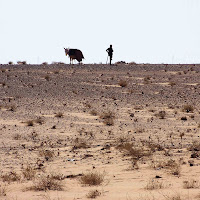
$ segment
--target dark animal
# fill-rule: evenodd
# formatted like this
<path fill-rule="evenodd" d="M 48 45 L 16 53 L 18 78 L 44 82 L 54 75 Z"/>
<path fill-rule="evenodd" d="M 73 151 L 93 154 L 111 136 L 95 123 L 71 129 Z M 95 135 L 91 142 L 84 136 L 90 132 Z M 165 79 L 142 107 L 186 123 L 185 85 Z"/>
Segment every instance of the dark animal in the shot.
<path fill-rule="evenodd" d="M 70 64 L 73 63 L 74 58 L 75 59 L 80 63 L 84 57 L 82 53 L 79 49 L 68 49 L 70 48 L 66 49 L 64 48 L 66 55 L 66 56 L 69 55 L 70 59 Z"/>

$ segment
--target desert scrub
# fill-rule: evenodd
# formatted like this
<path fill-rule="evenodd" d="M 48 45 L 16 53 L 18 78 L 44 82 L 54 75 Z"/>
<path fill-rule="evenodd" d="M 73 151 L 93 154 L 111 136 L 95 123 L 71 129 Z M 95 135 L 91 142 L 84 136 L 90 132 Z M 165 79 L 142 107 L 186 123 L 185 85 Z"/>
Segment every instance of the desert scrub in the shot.
<path fill-rule="evenodd" d="M 1 183 L 0 186 L 0 196 L 6 196 L 7 188 L 7 186 L 6 185 Z"/>
<path fill-rule="evenodd" d="M 42 176 L 34 180 L 33 185 L 30 189 L 36 191 L 42 191 L 55 190 L 59 191 L 63 190 L 63 185 L 61 181 L 60 180 L 56 180 L 53 176 L 49 175 L 42 175 Z"/>
<path fill-rule="evenodd" d="M 147 182 L 147 186 L 146 184 L 145 189 L 150 190 L 163 189 L 164 187 L 163 183 L 155 179 L 151 179 Z"/>
<path fill-rule="evenodd" d="M 100 185 L 104 182 L 105 176 L 105 171 L 104 173 L 100 173 L 95 171 L 91 172 L 90 172 L 83 174 L 83 175 L 80 179 L 80 183 L 84 185 L 92 186 L 96 186 Z"/>
<path fill-rule="evenodd" d="M 29 120 L 25 122 L 27 125 L 28 126 L 34 126 L 34 120 Z"/>
<path fill-rule="evenodd" d="M 113 126 L 114 125 L 114 121 L 115 117 L 114 113 L 110 111 L 106 112 L 105 112 L 100 115 L 100 119 L 103 119 L 103 123 L 108 126 Z"/>
<path fill-rule="evenodd" d="M 59 118 L 63 118 L 63 116 L 64 116 L 62 112 L 59 112 L 55 114 L 55 117 Z"/>
<path fill-rule="evenodd" d="M 78 138 L 78 137 L 74 139 L 73 144 L 73 150 L 78 149 L 84 148 L 88 148 L 89 146 L 86 140 L 82 138 Z"/>
<path fill-rule="evenodd" d="M 200 181 L 196 180 L 192 179 L 193 180 L 188 180 L 183 182 L 183 188 L 186 189 L 193 189 L 191 188 L 196 189 L 200 187 L 199 182 Z"/>
<path fill-rule="evenodd" d="M 31 180 L 35 178 L 36 172 L 36 171 L 32 166 L 28 165 L 26 167 L 22 169 L 22 173 L 23 177 L 27 180 Z"/>
<path fill-rule="evenodd" d="M 154 115 L 160 119 L 164 119 L 166 115 L 166 112 L 164 111 L 160 111 L 156 114 Z"/>
<path fill-rule="evenodd" d="M 120 80 L 118 84 L 120 85 L 118 86 L 125 87 L 128 85 L 127 81 L 123 80 Z"/>
<path fill-rule="evenodd" d="M 101 195 L 101 191 L 100 193 L 98 190 L 93 190 L 89 191 L 89 193 L 85 196 L 88 198 L 93 199 Z"/>
<path fill-rule="evenodd" d="M 50 150 L 47 150 L 43 149 L 39 151 L 39 155 L 42 157 L 44 157 L 46 161 L 52 161 L 54 157 L 55 156 L 54 151 Z"/>
<path fill-rule="evenodd" d="M 186 113 L 193 112 L 194 111 L 194 107 L 192 105 L 186 104 L 188 105 L 184 105 L 182 109 L 183 112 L 188 112 Z"/>
<path fill-rule="evenodd" d="M 2 181 L 5 182 L 11 183 L 12 182 L 20 181 L 21 180 L 21 176 L 19 175 L 14 171 L 11 171 L 5 174 L 2 174 L 1 177 Z"/>

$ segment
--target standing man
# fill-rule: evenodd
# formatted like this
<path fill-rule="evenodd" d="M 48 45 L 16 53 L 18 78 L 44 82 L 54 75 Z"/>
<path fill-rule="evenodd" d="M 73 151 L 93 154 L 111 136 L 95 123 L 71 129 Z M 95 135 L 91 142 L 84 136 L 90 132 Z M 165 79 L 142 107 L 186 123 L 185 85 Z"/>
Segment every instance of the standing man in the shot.
<path fill-rule="evenodd" d="M 110 66 L 111 64 L 113 53 L 112 45 L 110 45 L 110 47 L 105 51 L 107 52 L 109 57 L 110 57 Z"/>

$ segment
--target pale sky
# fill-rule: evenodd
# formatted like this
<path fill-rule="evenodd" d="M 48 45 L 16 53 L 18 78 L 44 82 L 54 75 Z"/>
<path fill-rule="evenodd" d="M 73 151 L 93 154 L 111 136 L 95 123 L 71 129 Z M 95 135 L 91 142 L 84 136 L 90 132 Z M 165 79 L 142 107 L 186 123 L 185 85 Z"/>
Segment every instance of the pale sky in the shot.
<path fill-rule="evenodd" d="M 0 63 L 4 63 L 22 61 L 27 61 L 27 63 L 38 64 L 44 62 L 52 63 L 53 61 L 69 63 L 69 58 L 65 56 L 63 47 L 76 48 L 82 50 L 85 58 L 84 63 L 105 63 L 107 58 L 107 54 L 105 50 L 112 44 L 114 49 L 113 62 L 120 61 L 143 63 L 200 63 L 200 0 L 0 0 Z"/>

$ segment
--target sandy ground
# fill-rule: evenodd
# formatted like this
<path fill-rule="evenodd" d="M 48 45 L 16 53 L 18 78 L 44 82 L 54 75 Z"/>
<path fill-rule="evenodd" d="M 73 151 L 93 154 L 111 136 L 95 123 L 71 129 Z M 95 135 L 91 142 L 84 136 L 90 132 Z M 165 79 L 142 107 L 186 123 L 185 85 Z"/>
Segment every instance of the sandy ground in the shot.
<path fill-rule="evenodd" d="M 117 200 L 168 199 L 174 200 L 191 199 L 200 199 L 200 143 L 199 139 L 200 133 L 200 119 L 199 115 L 200 103 L 200 65 L 180 65 L 120 64 L 111 66 L 98 64 L 90 65 L 66 65 L 0 65 L 0 199 L 11 200 L 36 200 L 45 199 L 49 200 L 88 199 L 92 197 L 100 200 L 113 199 Z M 89 173 L 99 175 L 103 182 L 95 186 L 81 183 L 82 178 Z M 46 189 L 36 187 L 43 177 L 51 179 L 62 188 L 50 187 L 54 184 L 50 182 Z"/>

